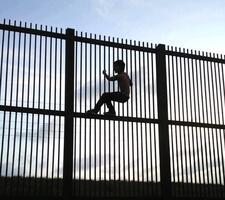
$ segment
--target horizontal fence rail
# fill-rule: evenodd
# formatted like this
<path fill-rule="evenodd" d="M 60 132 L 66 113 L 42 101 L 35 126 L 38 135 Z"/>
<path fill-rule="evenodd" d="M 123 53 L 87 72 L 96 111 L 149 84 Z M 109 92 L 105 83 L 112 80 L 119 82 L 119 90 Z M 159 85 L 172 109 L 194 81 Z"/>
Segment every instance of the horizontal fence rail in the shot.
<path fill-rule="evenodd" d="M 225 57 L 220 55 L 134 41 L 78 32 L 71 29 L 63 30 L 28 24 L 5 22 L 0 25 L 0 196 L 13 197 L 51 197 L 68 199 L 72 197 L 77 198 L 161 198 L 166 199 L 171 197 L 182 198 L 219 198 L 223 199 L 225 195 L 224 185 L 225 181 L 225 124 L 224 120 L 225 86 L 224 77 Z M 89 115 L 85 112 L 93 107 L 104 92 L 119 91 L 118 83 L 106 81 L 101 73 L 105 69 L 110 76 L 114 76 L 113 65 L 114 60 L 123 60 L 126 64 L 125 69 L 134 84 L 131 88 L 130 99 L 124 104 L 114 102 L 116 116 L 105 116 L 106 106 L 102 107 L 99 115 Z"/>

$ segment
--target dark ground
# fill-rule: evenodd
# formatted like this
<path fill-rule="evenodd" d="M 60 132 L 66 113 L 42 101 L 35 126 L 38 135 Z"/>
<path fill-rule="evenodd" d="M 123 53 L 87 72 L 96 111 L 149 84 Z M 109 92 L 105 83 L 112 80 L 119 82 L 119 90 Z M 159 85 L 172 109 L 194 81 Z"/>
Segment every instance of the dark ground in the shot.
<path fill-rule="evenodd" d="M 107 181 L 95 181 L 73 180 L 73 195 L 76 199 L 80 197 L 87 199 L 90 199 L 90 197 L 94 197 L 97 199 L 117 199 L 117 197 L 122 197 L 125 199 L 152 199 L 161 197 L 160 183 L 147 182 Z M 36 178 L 23 178 L 17 177 L 9 178 L 0 177 L 0 197 L 15 197 L 15 199 L 26 197 L 30 198 L 37 197 L 41 197 L 41 199 L 52 199 L 49 197 L 62 197 L 62 186 L 63 182 L 62 179 L 56 179 Z M 172 183 L 172 196 L 175 197 L 185 199 L 193 199 L 191 198 L 200 199 L 225 199 L 225 187 L 220 185 L 211 185 L 179 183 Z"/>

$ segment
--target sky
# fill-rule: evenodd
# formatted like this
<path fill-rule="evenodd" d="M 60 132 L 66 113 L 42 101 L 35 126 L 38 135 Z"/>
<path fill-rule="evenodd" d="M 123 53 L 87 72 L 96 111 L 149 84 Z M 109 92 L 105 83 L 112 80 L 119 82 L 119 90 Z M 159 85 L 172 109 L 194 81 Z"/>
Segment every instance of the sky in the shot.
<path fill-rule="evenodd" d="M 191 0 L 187 1 L 181 0 L 94 0 L 39 0 L 0 0 L 1 5 L 0 10 L 0 21 L 2 22 L 4 18 L 23 22 L 34 23 L 56 27 L 65 28 L 69 27 L 81 31 L 109 36 L 148 42 L 156 44 L 162 43 L 168 45 L 215 53 L 224 54 L 225 50 L 225 28 L 224 24 L 225 20 L 225 14 L 224 10 L 225 4 L 225 0 Z"/>

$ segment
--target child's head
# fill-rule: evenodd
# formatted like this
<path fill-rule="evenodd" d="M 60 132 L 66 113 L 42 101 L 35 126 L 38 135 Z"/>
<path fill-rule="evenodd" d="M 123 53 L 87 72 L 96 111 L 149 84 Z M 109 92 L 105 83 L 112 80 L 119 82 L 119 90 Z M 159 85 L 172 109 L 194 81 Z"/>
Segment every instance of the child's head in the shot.
<path fill-rule="evenodd" d="M 125 62 L 124 64 L 123 60 L 116 60 L 118 61 L 114 61 L 113 66 L 114 70 L 116 73 L 120 73 L 124 72 L 125 66 Z"/>

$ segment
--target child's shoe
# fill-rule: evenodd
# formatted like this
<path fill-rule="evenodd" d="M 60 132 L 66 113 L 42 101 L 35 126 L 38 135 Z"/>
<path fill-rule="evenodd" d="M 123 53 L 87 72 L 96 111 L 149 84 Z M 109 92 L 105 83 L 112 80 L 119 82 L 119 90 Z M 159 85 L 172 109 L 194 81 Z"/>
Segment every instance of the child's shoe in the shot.
<path fill-rule="evenodd" d="M 109 112 L 104 112 L 104 115 L 107 116 L 115 116 L 116 114 L 116 112 L 114 111 L 107 111 Z"/>
<path fill-rule="evenodd" d="M 86 114 L 97 115 L 97 112 L 93 109 L 86 111 Z"/>

